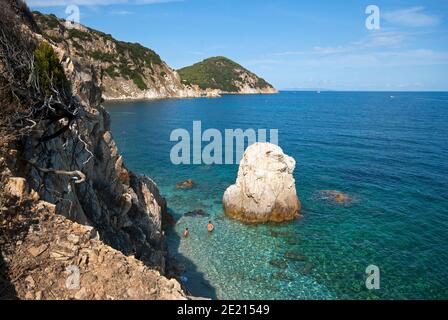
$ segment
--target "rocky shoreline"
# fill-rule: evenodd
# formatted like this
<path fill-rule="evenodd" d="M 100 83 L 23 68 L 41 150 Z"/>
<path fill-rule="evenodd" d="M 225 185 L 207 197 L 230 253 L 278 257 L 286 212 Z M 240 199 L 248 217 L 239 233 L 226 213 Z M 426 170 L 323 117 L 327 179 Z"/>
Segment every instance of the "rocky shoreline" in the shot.
<path fill-rule="evenodd" d="M 21 0 L 13 0 L 1 3 L 3 37 L 0 47 L 1 101 L 8 101 L 10 90 L 21 89 L 15 92 L 18 100 L 14 113 L 4 113 L 8 105 L 3 105 L 2 118 L 11 120 L 1 122 L 0 159 L 0 285 L 7 293 L 5 299 L 188 299 L 178 280 L 168 279 L 165 275 L 177 276 L 167 269 L 167 245 L 162 225 L 166 216 L 166 200 L 160 195 L 156 183 L 149 178 L 136 175 L 126 168 L 110 131 L 110 117 L 103 107 L 100 76 L 95 66 L 78 63 L 62 48 L 52 44 L 41 35 L 27 6 Z M 78 270 L 79 285 L 73 288 L 66 285 L 74 270 Z M 23 65 L 30 66 L 26 60 L 33 56 L 39 66 L 45 69 L 24 69 Z M 51 80 L 53 94 L 41 87 Z M 19 55 L 4 54 L 7 50 L 23 53 Z M 25 70 L 21 78 L 16 68 Z M 37 76 L 41 77 L 40 81 L 32 81 Z M 28 87 L 30 83 L 37 83 L 35 87 Z"/>
<path fill-rule="evenodd" d="M 104 243 L 94 228 L 76 223 L 56 213 L 54 205 L 40 200 L 32 205 L 33 200 L 27 200 L 30 208 L 23 212 L 18 208 L 8 207 L 8 210 L 3 212 L 3 224 L 9 225 L 1 230 L 14 233 L 14 237 L 0 237 L 3 261 L 7 265 L 10 282 L 6 292 L 2 293 L 1 299 L 54 300 L 109 300 L 124 299 L 137 300 L 150 299 L 187 300 L 186 295 L 177 280 L 165 278 L 160 272 L 150 268 L 133 256 L 128 256 Z"/>
<path fill-rule="evenodd" d="M 222 92 L 218 90 L 214 90 L 204 91 L 198 90 L 195 94 L 191 94 L 172 96 L 158 95 L 160 96 L 147 96 L 143 93 L 138 96 L 130 96 L 110 97 L 106 95 L 102 94 L 102 99 L 107 103 L 114 103 L 139 102 L 163 100 L 174 99 L 185 99 L 208 98 L 212 99 L 215 98 L 220 98 L 227 95 L 255 95 L 278 94 L 279 91 L 275 89 L 271 90 L 261 91 L 260 90 L 254 91 L 230 92 Z"/>
<path fill-rule="evenodd" d="M 221 90 L 214 87 L 202 87 L 194 83 L 189 83 L 182 79 L 179 73 L 162 60 L 160 56 L 152 50 L 144 47 L 137 43 L 128 43 L 114 39 L 111 35 L 80 25 L 71 29 L 66 27 L 65 20 L 60 19 L 53 15 L 47 15 L 37 12 L 33 12 L 33 16 L 40 31 L 40 35 L 55 47 L 62 51 L 77 69 L 82 70 L 89 69 L 97 74 L 96 81 L 102 92 L 102 98 L 106 101 L 131 101 L 178 98 L 215 98 L 225 94 L 270 94 L 277 93 L 276 89 L 271 86 L 265 87 L 257 87 L 253 82 L 255 75 L 248 71 L 235 80 L 235 88 L 238 88 L 238 92 L 232 92 L 228 90 Z"/>
<path fill-rule="evenodd" d="M 65 29 L 60 20 L 31 12 L 21 0 L 2 2 L 2 29 L 7 30 L 0 44 L 1 89 L 0 98 L 6 102 L 11 94 L 17 96 L 19 103 L 11 107 L 21 110 L 20 118 L 0 123 L 2 133 L 6 138 L 0 141 L 0 284 L 7 299 L 192 299 L 176 278 L 180 279 L 175 262 L 169 261 L 163 225 L 170 222 L 166 203 L 152 178 L 139 176 L 128 170 L 112 136 L 110 118 L 102 102 L 178 98 L 219 97 L 223 94 L 257 94 L 264 93 L 253 88 L 234 93 L 182 84 L 179 75 L 169 67 L 151 50 L 145 48 L 143 57 L 134 57 L 136 61 L 145 60 L 145 67 L 140 72 L 152 79 L 150 83 L 142 84 L 133 70 L 127 80 L 105 76 L 104 70 L 110 70 L 110 65 L 95 62 L 80 56 L 78 38 L 92 37 L 99 41 L 86 43 L 83 49 L 95 49 L 93 42 L 100 45 L 103 55 L 127 50 L 129 55 L 135 54 L 136 44 L 118 42 L 110 37 L 85 27 L 75 33 Z M 16 78 L 17 68 L 23 69 L 23 64 L 30 68 L 22 78 Z M 75 287 L 69 286 L 75 269 L 78 282 Z M 44 23 L 58 26 L 41 33 Z M 38 69 L 27 63 L 30 56 L 35 58 Z M 24 54 L 18 57 L 4 53 L 11 50 Z M 153 89 L 136 89 L 139 85 L 152 85 Z M 5 119 L 13 115 L 7 112 L 1 115 Z M 112 88 L 126 88 L 122 93 Z M 12 127 L 8 124 L 16 121 L 20 123 Z M 269 89 L 267 93 L 276 93 L 276 89 Z M 49 89 L 42 87 L 48 82 Z M 18 88 L 20 92 L 8 91 Z"/>
<path fill-rule="evenodd" d="M 212 91 L 208 92 L 199 91 L 189 94 L 182 94 L 167 96 L 169 95 L 155 95 L 147 94 L 143 92 L 137 95 L 110 96 L 103 94 L 102 98 L 104 101 L 109 103 L 114 102 L 129 102 L 148 101 L 152 101 L 172 99 L 183 99 L 206 98 L 218 98 L 222 96 L 222 94 L 218 92 Z"/>

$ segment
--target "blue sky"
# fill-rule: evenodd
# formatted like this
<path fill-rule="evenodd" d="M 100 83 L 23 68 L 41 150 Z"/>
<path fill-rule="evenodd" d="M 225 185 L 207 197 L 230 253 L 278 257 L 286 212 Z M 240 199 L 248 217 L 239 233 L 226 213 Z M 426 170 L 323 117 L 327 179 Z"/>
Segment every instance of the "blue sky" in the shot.
<path fill-rule="evenodd" d="M 316 0 L 310 1 L 286 0 L 91 0 L 27 0 L 32 9 L 67 17 L 65 10 L 68 4 L 80 5 L 81 23 L 110 34 L 120 40 L 138 42 L 155 50 L 172 68 L 179 68 L 216 55 L 227 56 L 260 75 L 280 89 L 295 88 L 323 88 L 341 90 L 448 90 L 448 0 L 419 1 L 409 0 L 338 0 Z M 364 24 L 368 16 L 365 12 L 367 5 L 376 4 L 380 10 L 380 30 L 368 30 Z"/>

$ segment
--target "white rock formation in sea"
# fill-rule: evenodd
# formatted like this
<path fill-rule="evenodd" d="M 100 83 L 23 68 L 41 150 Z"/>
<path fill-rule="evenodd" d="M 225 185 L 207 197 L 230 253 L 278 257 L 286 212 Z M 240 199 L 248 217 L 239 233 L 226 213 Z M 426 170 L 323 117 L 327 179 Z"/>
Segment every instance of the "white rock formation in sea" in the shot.
<path fill-rule="evenodd" d="M 301 205 L 296 192 L 295 181 L 293 175 L 296 163 L 294 159 L 284 154 L 280 147 L 270 143 L 257 143 L 248 147 L 240 164 L 236 183 L 228 188 L 225 192 L 223 198 L 223 205 L 227 216 L 247 222 L 256 223 L 289 221 L 298 217 L 300 213 Z"/>

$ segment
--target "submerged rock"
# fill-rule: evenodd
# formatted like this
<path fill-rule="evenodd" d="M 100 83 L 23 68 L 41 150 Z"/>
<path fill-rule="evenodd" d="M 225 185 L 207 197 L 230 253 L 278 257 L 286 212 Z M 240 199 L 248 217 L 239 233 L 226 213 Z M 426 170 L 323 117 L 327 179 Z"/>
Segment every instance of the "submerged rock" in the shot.
<path fill-rule="evenodd" d="M 285 237 L 285 241 L 288 245 L 295 246 L 293 245 L 298 245 L 300 244 L 300 240 L 298 238 L 292 237 L 287 237 L 286 239 Z"/>
<path fill-rule="evenodd" d="M 269 222 L 280 222 L 293 220 L 299 216 L 301 205 L 296 192 L 295 183 L 293 173 L 295 166 L 295 160 L 284 154 L 281 148 L 271 143 L 256 143 L 247 148 L 240 165 L 236 183 L 228 188 L 225 192 L 223 198 L 223 204 L 226 215 L 246 222 L 258 223 Z"/>
<path fill-rule="evenodd" d="M 269 264 L 279 269 L 287 269 L 288 265 L 288 264 L 285 260 L 279 259 L 273 259 L 269 261 Z"/>
<path fill-rule="evenodd" d="M 207 217 L 210 215 L 203 210 L 201 209 L 197 209 L 199 210 L 195 210 L 185 213 L 184 216 L 189 217 Z"/>
<path fill-rule="evenodd" d="M 302 267 L 297 270 L 299 273 L 304 274 L 309 274 L 314 267 L 313 263 L 309 262 L 305 264 L 306 265 Z"/>
<path fill-rule="evenodd" d="M 293 278 L 291 276 L 284 272 L 276 272 L 272 274 L 272 277 L 277 280 L 284 281 L 293 281 Z"/>
<path fill-rule="evenodd" d="M 182 181 L 177 183 L 176 185 L 176 189 L 183 189 L 181 190 L 189 189 L 193 188 L 195 185 L 194 181 L 191 179 L 187 179 L 189 180 Z"/>
<path fill-rule="evenodd" d="M 299 261 L 303 261 L 305 260 L 305 256 L 302 254 L 290 251 L 291 252 L 286 252 L 284 255 L 285 258 L 292 260 Z"/>
<path fill-rule="evenodd" d="M 271 231 L 271 236 L 277 238 L 279 237 L 283 237 L 287 238 L 292 236 L 292 233 L 290 232 L 275 231 Z"/>
<path fill-rule="evenodd" d="M 351 202 L 352 200 L 352 198 L 348 195 L 336 190 L 322 190 L 321 193 L 324 198 L 332 201 L 338 204 L 347 204 Z"/>

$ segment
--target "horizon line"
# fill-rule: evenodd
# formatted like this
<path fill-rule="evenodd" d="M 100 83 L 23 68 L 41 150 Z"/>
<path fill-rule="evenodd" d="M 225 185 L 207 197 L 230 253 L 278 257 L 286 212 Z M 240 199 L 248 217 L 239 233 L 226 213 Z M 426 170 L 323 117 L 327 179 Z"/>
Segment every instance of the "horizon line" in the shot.
<path fill-rule="evenodd" d="M 291 89 L 285 88 L 287 89 L 278 89 L 279 92 L 333 92 L 385 92 L 406 93 L 406 92 L 413 93 L 425 92 L 428 93 L 448 93 L 448 89 L 446 90 L 372 90 L 350 89 L 301 89 L 299 88 Z"/>

